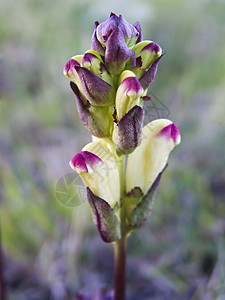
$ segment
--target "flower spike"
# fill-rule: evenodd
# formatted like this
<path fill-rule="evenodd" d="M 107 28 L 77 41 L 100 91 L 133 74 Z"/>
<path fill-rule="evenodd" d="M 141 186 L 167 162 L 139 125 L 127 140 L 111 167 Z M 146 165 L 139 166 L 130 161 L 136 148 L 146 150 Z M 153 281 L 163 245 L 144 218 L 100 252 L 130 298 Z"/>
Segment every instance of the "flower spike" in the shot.
<path fill-rule="evenodd" d="M 161 47 L 156 43 L 150 40 L 143 40 L 143 33 L 139 23 L 130 24 L 122 16 L 111 13 L 108 19 L 101 23 L 95 22 L 91 43 L 91 48 L 82 55 L 73 56 L 65 65 L 64 74 L 72 80 L 70 84 L 75 96 L 79 116 L 86 129 L 91 133 L 93 142 L 87 145 L 70 160 L 70 167 L 79 174 L 87 189 L 87 197 L 93 215 L 93 219 L 101 237 L 106 242 L 114 242 L 118 246 L 132 230 L 142 227 L 151 212 L 152 204 L 161 176 L 167 165 L 168 158 L 174 147 L 180 143 L 181 137 L 176 124 L 166 119 L 159 119 L 149 123 L 143 129 L 145 101 L 151 100 L 146 91 L 154 81 L 160 60 L 164 54 Z M 119 292 L 115 290 L 115 299 Z"/>

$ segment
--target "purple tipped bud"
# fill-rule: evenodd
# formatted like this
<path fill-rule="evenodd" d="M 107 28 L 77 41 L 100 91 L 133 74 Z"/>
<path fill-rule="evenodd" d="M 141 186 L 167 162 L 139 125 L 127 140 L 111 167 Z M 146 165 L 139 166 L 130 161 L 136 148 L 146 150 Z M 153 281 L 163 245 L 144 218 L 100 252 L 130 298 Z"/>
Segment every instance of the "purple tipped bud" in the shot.
<path fill-rule="evenodd" d="M 71 59 L 67 61 L 64 67 L 64 72 L 63 70 L 64 75 L 68 77 L 73 81 L 74 81 L 80 90 L 82 88 L 80 80 L 75 68 L 80 66 L 81 61 L 83 56 L 82 55 L 78 55 L 71 58 Z"/>
<path fill-rule="evenodd" d="M 81 66 L 86 68 L 90 68 L 94 61 L 95 60 L 98 58 L 93 54 L 91 53 L 85 53 L 83 57 L 81 62 Z"/>
<path fill-rule="evenodd" d="M 120 121 L 118 125 L 114 130 L 118 130 L 117 132 L 115 131 L 113 138 L 116 145 L 116 150 L 118 155 L 124 155 L 132 153 L 135 149 L 141 142 L 142 130 L 144 113 L 142 108 L 138 106 L 135 106 L 125 115 L 123 117 Z"/>
<path fill-rule="evenodd" d="M 85 128 L 93 135 L 97 137 L 105 137 L 106 134 L 107 136 L 107 131 L 109 131 L 109 129 L 105 129 L 104 126 L 104 122 L 101 122 L 99 126 L 95 119 L 91 114 L 89 110 L 90 103 L 89 105 L 88 102 L 85 106 L 84 101 L 80 92 L 77 86 L 72 82 L 71 81 L 70 85 L 75 95 L 76 102 L 77 104 L 77 108 L 80 119 L 82 122 Z M 104 130 L 104 134 L 103 132 Z"/>
<path fill-rule="evenodd" d="M 82 60 L 82 55 L 77 55 L 79 56 L 76 56 L 68 60 L 65 65 L 64 68 L 63 72 L 65 76 L 69 77 L 71 79 L 77 83 L 77 80 L 79 80 L 77 76 L 77 71 L 76 73 L 75 67 L 80 66 L 81 58 Z"/>
<path fill-rule="evenodd" d="M 134 73 L 126 70 L 121 74 L 120 79 L 122 82 L 119 86 L 116 96 L 116 106 L 117 114 L 119 121 L 133 106 L 138 105 L 142 106 L 142 102 L 140 98 L 143 95 L 144 91 L 140 83 Z"/>
<path fill-rule="evenodd" d="M 69 76 L 67 77 L 72 77 L 70 76 L 74 73 L 75 69 L 76 66 L 80 66 L 80 64 L 75 60 L 71 58 L 72 59 L 69 59 L 66 63 L 64 67 L 64 75 Z"/>
<path fill-rule="evenodd" d="M 110 36 L 107 43 L 105 55 L 105 60 L 106 66 L 110 73 L 114 75 L 118 75 L 124 70 L 126 66 L 131 66 L 129 67 L 134 68 L 136 64 L 136 57 L 135 52 L 127 47 L 121 28 L 117 27 Z"/>
<path fill-rule="evenodd" d="M 100 75 L 102 73 L 101 68 L 101 64 L 102 66 L 103 61 L 101 57 L 97 52 L 93 50 L 89 50 L 89 51 L 85 53 L 81 61 L 81 62 L 80 66 L 90 70 L 91 71 L 96 75 Z"/>
<path fill-rule="evenodd" d="M 144 91 L 137 77 L 129 77 L 125 79 L 124 80 L 124 81 L 120 84 L 124 86 L 124 90 L 126 91 L 126 95 L 129 96 L 134 95 L 134 94 L 138 97 L 142 95 Z"/>
<path fill-rule="evenodd" d="M 161 56 L 162 52 L 162 51 L 161 47 L 157 44 L 153 42 L 147 45 L 141 50 L 140 55 L 142 59 L 142 69 L 148 69 L 151 65 L 157 58 Z"/>
<path fill-rule="evenodd" d="M 154 42 L 150 41 L 142 41 L 134 46 L 131 50 L 135 51 L 137 57 L 136 61 L 137 67 L 143 70 L 147 70 L 152 64 L 154 62 L 162 55 L 162 50 L 160 46 Z"/>
<path fill-rule="evenodd" d="M 118 24 L 118 18 L 115 14 L 111 14 L 111 15 L 107 20 L 103 22 L 99 25 L 97 26 L 96 31 L 97 38 L 100 43 L 104 46 L 106 46 L 107 41 L 112 33 L 114 31 Z"/>
<path fill-rule="evenodd" d="M 122 29 L 121 30 L 123 34 L 125 41 L 128 47 L 132 47 L 136 42 L 139 36 L 139 32 L 138 31 L 134 26 L 130 24 L 124 19 L 122 15 L 119 15 L 118 23 L 118 27 Z"/>

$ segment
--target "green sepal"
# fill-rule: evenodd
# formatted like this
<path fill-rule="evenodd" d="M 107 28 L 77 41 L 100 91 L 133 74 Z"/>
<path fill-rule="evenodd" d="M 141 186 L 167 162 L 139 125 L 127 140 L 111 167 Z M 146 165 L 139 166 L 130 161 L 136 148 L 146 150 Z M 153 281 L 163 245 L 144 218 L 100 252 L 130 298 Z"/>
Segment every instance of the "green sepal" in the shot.
<path fill-rule="evenodd" d="M 112 207 L 103 199 L 94 194 L 87 186 L 87 195 L 88 201 L 92 211 L 93 220 L 96 227 L 101 237 L 104 242 L 109 243 L 113 242 L 121 238 L 120 228 L 120 224 L 116 216 Z"/>
<path fill-rule="evenodd" d="M 143 193 L 140 187 L 134 187 L 130 192 L 126 194 L 124 204 L 125 202 L 125 206 L 126 216 L 129 221 L 130 217 L 131 216 L 133 211 L 141 201 L 143 198 Z"/>
<path fill-rule="evenodd" d="M 163 172 L 166 169 L 167 165 L 158 176 L 156 179 L 148 192 L 137 205 L 134 209 L 129 219 L 129 224 L 132 230 L 133 229 L 137 229 L 143 227 L 145 223 L 150 216 L 152 211 L 155 196 L 156 192 L 158 186 Z"/>

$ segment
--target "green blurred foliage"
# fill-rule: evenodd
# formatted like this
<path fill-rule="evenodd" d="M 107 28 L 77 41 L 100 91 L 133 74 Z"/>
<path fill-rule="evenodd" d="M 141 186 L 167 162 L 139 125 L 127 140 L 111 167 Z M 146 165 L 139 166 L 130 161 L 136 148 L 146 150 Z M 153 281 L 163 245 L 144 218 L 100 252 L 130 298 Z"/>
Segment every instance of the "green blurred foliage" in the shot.
<path fill-rule="evenodd" d="M 67 161 L 91 139 L 89 135 L 82 126 L 77 114 L 73 96 L 69 88 L 68 81 L 62 74 L 64 63 L 73 55 L 80 54 L 89 49 L 94 20 L 106 20 L 111 11 L 122 14 L 131 24 L 137 20 L 141 23 L 145 38 L 158 42 L 166 53 L 160 64 L 156 79 L 151 90 L 165 107 L 165 111 L 160 111 L 160 117 L 169 117 L 178 124 L 182 135 L 182 144 L 171 153 L 168 168 L 162 178 L 151 218 L 145 228 L 131 236 L 128 243 L 129 261 L 128 274 L 130 299 L 160 299 L 221 299 L 225 294 L 225 238 L 225 153 L 224 148 L 225 130 L 225 66 L 223 56 L 225 52 L 225 4 L 224 0 L 158 1 L 126 1 L 119 3 L 108 0 L 86 1 L 76 0 L 56 1 L 31 0 L 0 0 L 0 131 L 0 218 L 3 243 L 6 260 L 6 275 L 9 286 L 10 299 L 73 299 L 69 294 L 82 288 L 87 294 L 95 293 L 98 288 L 110 285 L 112 278 L 112 251 L 110 246 L 102 244 L 96 232 L 86 203 L 72 209 L 62 205 L 55 196 L 56 184 L 62 176 L 71 172 Z M 24 283 L 25 278 L 34 277 L 34 283 Z"/>

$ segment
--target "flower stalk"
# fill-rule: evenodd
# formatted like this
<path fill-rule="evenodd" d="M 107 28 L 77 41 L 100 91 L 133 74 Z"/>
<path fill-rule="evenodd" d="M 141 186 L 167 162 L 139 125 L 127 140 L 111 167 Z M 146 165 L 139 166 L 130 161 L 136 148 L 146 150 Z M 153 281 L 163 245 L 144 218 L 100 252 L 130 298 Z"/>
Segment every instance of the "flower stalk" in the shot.
<path fill-rule="evenodd" d="M 114 243 L 114 300 L 125 300 L 126 282 L 126 243 L 127 239 L 125 235 L 124 237 Z"/>
<path fill-rule="evenodd" d="M 92 213 L 94 223 L 103 241 L 114 245 L 114 300 L 125 300 L 126 288 L 126 254 L 127 236 L 133 231 L 143 227 L 151 213 L 153 200 L 162 174 L 166 167 L 169 155 L 173 148 L 180 143 L 181 137 L 176 124 L 169 120 L 163 119 L 154 120 L 143 128 L 145 106 L 144 101 L 149 100 L 147 93 L 155 78 L 159 63 L 164 53 L 159 45 L 152 41 L 144 41 L 140 23 L 130 24 L 122 17 L 111 13 L 110 17 L 102 23 L 96 22 L 90 49 L 83 55 L 77 55 L 68 60 L 64 68 L 64 74 L 72 80 L 70 85 L 74 93 L 79 116 L 86 129 L 91 133 L 93 140 L 71 159 L 70 164 L 71 168 L 80 175 L 87 189 L 87 197 Z"/>
<path fill-rule="evenodd" d="M 125 185 L 125 156 L 122 156 L 119 160 L 118 166 L 120 179 L 120 193 L 121 197 L 120 202 L 121 200 L 120 206 L 121 204 L 120 215 L 120 224 L 121 238 L 114 242 L 114 296 L 114 300 L 125 300 L 126 294 L 126 265 L 127 243 L 127 231 L 125 219 L 125 211 L 124 206 L 125 192 L 126 188 Z"/>

